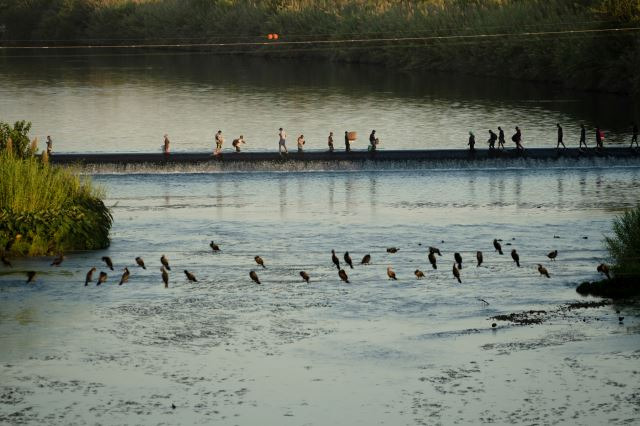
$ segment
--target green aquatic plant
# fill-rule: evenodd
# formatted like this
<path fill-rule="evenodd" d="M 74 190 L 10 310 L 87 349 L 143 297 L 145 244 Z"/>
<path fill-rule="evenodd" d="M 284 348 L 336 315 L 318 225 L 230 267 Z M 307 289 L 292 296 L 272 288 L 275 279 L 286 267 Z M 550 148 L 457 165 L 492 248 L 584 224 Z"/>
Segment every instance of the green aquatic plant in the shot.
<path fill-rule="evenodd" d="M 102 200 L 104 193 L 102 189 L 93 185 L 88 177 L 81 177 L 72 170 L 50 165 L 45 158 L 33 155 L 23 158 L 6 149 L 1 149 L 0 154 L 0 251 L 8 255 L 44 255 L 75 250 L 98 249 L 107 247 L 110 243 L 109 234 L 112 222 L 112 215 Z"/>

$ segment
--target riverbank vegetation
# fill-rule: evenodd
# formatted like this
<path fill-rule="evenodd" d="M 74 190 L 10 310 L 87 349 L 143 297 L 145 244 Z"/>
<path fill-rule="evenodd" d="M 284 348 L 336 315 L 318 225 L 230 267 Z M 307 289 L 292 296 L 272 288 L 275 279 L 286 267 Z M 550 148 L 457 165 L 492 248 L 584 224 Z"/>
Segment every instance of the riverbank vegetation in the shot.
<path fill-rule="evenodd" d="M 640 205 L 625 212 L 614 220 L 612 228 L 613 236 L 605 238 L 605 244 L 614 263 L 611 269 L 612 274 L 603 280 L 595 282 L 586 282 L 577 287 L 577 291 L 582 294 L 590 294 L 603 297 L 620 298 L 640 295 Z"/>
<path fill-rule="evenodd" d="M 577 88 L 640 94 L 640 43 L 637 31 L 607 31 L 613 28 L 630 28 L 640 23 L 640 7 L 636 0 L 410 0 L 401 2 L 386 0 L 21 0 L 0 3 L 0 23 L 2 43 L 6 45 L 98 45 L 234 43 L 226 46 L 192 46 L 188 48 L 227 54 L 256 54 L 274 57 L 318 57 L 333 60 L 366 63 L 397 68 L 442 71 L 554 82 Z M 296 44 L 247 45 L 238 43 L 265 42 L 268 33 L 279 33 L 279 42 L 300 42 Z"/>
<path fill-rule="evenodd" d="M 23 121 L 17 123 L 12 127 L 5 123 L 0 123 L 0 252 L 3 256 L 46 255 L 74 250 L 96 249 L 108 247 L 112 217 L 110 212 L 101 199 L 104 195 L 102 190 L 94 186 L 88 178 L 81 177 L 71 170 L 50 165 L 45 151 L 41 156 L 37 156 L 37 140 L 29 141 L 28 132 L 31 124 Z"/>

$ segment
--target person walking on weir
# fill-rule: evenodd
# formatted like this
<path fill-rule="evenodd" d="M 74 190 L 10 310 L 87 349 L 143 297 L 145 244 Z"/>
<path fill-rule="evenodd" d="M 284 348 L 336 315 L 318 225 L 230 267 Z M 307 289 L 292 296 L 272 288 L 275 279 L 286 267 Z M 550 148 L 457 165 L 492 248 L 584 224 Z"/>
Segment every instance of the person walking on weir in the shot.
<path fill-rule="evenodd" d="M 303 146 L 305 145 L 305 141 L 304 136 L 302 133 L 297 139 L 297 144 L 298 152 L 301 153 L 303 152 Z"/>
<path fill-rule="evenodd" d="M 350 140 L 348 135 L 348 131 L 345 131 L 345 148 L 346 152 L 351 152 L 350 144 Z"/>
<path fill-rule="evenodd" d="M 379 142 L 379 140 L 376 136 L 376 131 L 374 130 L 373 129 L 369 137 L 370 147 L 370 151 L 374 152 L 375 151 Z"/>
<path fill-rule="evenodd" d="M 504 151 L 505 147 L 505 137 L 503 129 L 499 126 L 498 127 L 499 132 L 498 141 L 498 148 L 502 148 Z"/>
<path fill-rule="evenodd" d="M 239 138 L 235 139 L 232 141 L 232 145 L 235 149 L 235 152 L 241 152 L 240 147 L 241 144 L 245 144 L 246 143 L 243 138 L 243 135 L 240 135 Z"/>
<path fill-rule="evenodd" d="M 637 123 L 633 123 L 632 128 L 632 137 L 631 141 L 630 148 L 632 148 L 635 141 L 636 147 L 637 149 L 638 147 L 638 128 Z"/>
<path fill-rule="evenodd" d="M 469 131 L 469 137 L 468 144 L 470 153 L 473 154 L 475 153 L 475 135 L 472 133 L 474 132 Z"/>
<path fill-rule="evenodd" d="M 168 134 L 164 134 L 163 155 L 168 156 L 170 152 L 170 141 L 168 137 Z"/>
<path fill-rule="evenodd" d="M 46 146 L 47 146 L 46 150 L 48 155 L 52 155 L 53 143 L 51 138 L 52 137 L 48 135 L 46 141 Z"/>
<path fill-rule="evenodd" d="M 490 128 L 488 131 L 490 135 L 490 136 L 487 142 L 488 142 L 489 146 L 489 150 L 494 150 L 495 148 L 495 144 L 498 137 Z"/>
<path fill-rule="evenodd" d="M 214 155 L 218 155 L 221 154 L 222 147 L 224 140 L 221 129 L 220 131 L 219 129 L 215 136 L 215 139 L 216 147 L 214 151 Z"/>
<path fill-rule="evenodd" d="M 557 123 L 557 144 L 556 149 L 558 150 L 560 146 L 561 144 L 565 150 L 567 148 L 563 142 L 563 130 L 559 123 Z"/>
<path fill-rule="evenodd" d="M 518 126 L 515 127 L 516 133 L 512 136 L 512 140 L 516 145 L 517 150 L 521 152 L 524 152 L 524 148 L 522 144 L 522 135 L 521 131 Z"/>
<path fill-rule="evenodd" d="M 599 127 L 600 126 L 596 126 L 595 134 L 596 138 L 596 149 L 602 149 L 604 148 L 603 143 L 604 137 L 603 133 Z"/>
<path fill-rule="evenodd" d="M 334 152 L 334 146 L 333 142 L 334 142 L 333 136 L 333 132 L 330 132 L 328 138 L 328 142 L 329 152 L 332 153 Z"/>
<path fill-rule="evenodd" d="M 286 146 L 286 139 L 287 135 L 283 128 L 281 128 L 283 127 L 279 128 L 279 152 L 282 157 L 283 154 L 288 154 L 288 152 Z"/>
<path fill-rule="evenodd" d="M 581 123 L 580 128 L 581 126 L 581 131 L 579 145 L 579 149 L 583 148 L 582 147 L 583 144 L 586 150 L 588 147 L 586 141 L 586 129 L 583 123 Z"/>

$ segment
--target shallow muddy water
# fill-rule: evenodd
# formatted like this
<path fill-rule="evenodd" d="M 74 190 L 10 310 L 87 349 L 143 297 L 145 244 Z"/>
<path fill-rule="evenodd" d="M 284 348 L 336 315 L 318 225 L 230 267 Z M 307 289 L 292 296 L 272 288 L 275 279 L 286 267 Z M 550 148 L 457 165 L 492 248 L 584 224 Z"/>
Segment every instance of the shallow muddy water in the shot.
<path fill-rule="evenodd" d="M 640 167 L 632 163 L 512 163 L 500 168 L 437 167 L 387 170 L 261 171 L 210 172 L 141 170 L 137 173 L 104 170 L 93 179 L 105 187 L 114 218 L 111 248 L 94 253 L 70 253 L 60 268 L 49 267 L 50 259 L 14 260 L 14 267 L 0 270 L 0 422 L 12 424 L 347 424 L 634 424 L 640 420 L 638 365 L 640 341 L 638 308 L 616 305 L 554 314 L 541 326 L 516 326 L 490 319 L 494 315 L 532 309 L 551 310 L 580 298 L 574 290 L 577 282 L 597 278 L 596 265 L 607 258 L 602 241 L 616 213 L 639 202 Z M 91 266 L 107 271 L 99 257 L 110 255 L 116 266 L 106 285 L 83 287 L 85 273 Z M 351 284 L 341 283 L 330 257 L 331 249 L 352 254 L 354 268 L 346 268 Z M 161 284 L 159 257 L 166 253 L 172 267 L 168 290 Z M 451 272 L 454 251 L 463 254 L 462 284 L 456 283 Z M 441 248 L 437 271 L 427 262 L 427 246 Z M 117 281 L 124 265 L 133 273 L 128 283 L 118 287 Z M 39 271 L 35 285 L 25 286 L 24 270 Z M 492 239 L 501 238 L 505 255 L 494 253 Z M 540 277 L 535 264 L 544 263 L 552 278 Z M 520 255 L 521 267 L 515 265 L 508 253 L 515 247 Z M 133 266 L 136 255 L 145 258 L 148 270 Z M 188 283 L 182 269 L 192 271 L 200 282 Z M 388 280 L 386 266 L 393 266 L 399 281 Z M 476 267 L 475 251 L 484 251 L 484 265 Z M 371 266 L 358 265 L 363 254 L 372 254 Z M 262 285 L 251 283 L 249 270 L 258 272 Z M 207 245 L 212 239 L 222 247 L 215 255 Z M 545 254 L 557 248 L 558 259 L 551 263 Z M 308 285 L 299 278 L 300 269 L 312 276 Z M 266 268 L 257 267 L 252 257 L 262 255 Z M 426 279 L 416 280 L 413 270 L 424 270 Z M 393 255 L 385 251 L 392 245 L 401 249 Z"/>

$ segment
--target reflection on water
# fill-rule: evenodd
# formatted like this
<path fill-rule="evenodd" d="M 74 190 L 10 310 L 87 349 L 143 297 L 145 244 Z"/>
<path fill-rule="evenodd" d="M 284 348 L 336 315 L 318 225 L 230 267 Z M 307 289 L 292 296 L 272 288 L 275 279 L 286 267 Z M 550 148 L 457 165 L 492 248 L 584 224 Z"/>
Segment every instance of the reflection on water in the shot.
<path fill-rule="evenodd" d="M 547 146 L 555 144 L 555 122 L 563 122 L 567 142 L 577 144 L 579 124 L 583 122 L 591 129 L 598 123 L 604 128 L 607 143 L 628 143 L 629 124 L 637 111 L 629 99 L 615 95 L 574 92 L 532 83 L 417 73 L 400 73 L 376 67 L 315 62 L 304 65 L 304 72 L 300 72 L 301 63 L 244 58 L 168 55 L 108 57 L 83 56 L 69 57 L 22 57 L 0 56 L 0 91 L 3 101 L 0 105 L 0 114 L 7 120 L 29 119 L 34 123 L 33 133 L 41 139 L 51 133 L 56 151 L 158 151 L 164 133 L 169 133 L 174 151 L 212 150 L 214 132 L 220 127 L 226 136 L 226 149 L 231 150 L 230 141 L 242 133 L 248 141 L 247 150 L 275 150 L 277 146 L 277 129 L 283 125 L 294 143 L 296 134 L 305 133 L 308 150 L 325 150 L 329 130 L 340 136 L 344 130 L 357 130 L 360 136 L 353 149 L 365 149 L 368 132 L 375 127 L 382 141 L 381 149 L 451 147 L 465 148 L 469 129 L 486 136 L 487 130 L 502 125 L 509 136 L 516 124 L 523 129 L 525 146 Z M 486 146 L 483 137 L 479 137 L 478 146 Z M 343 149 L 338 136 L 336 146 Z"/>
<path fill-rule="evenodd" d="M 107 204 L 115 205 L 111 248 L 97 252 L 70 253 L 60 268 L 51 268 L 46 260 L 14 260 L 15 271 L 0 276 L 0 350 L 2 406 L 25 413 L 22 423 L 44 424 L 52 411 L 62 424 L 96 422 L 96 413 L 121 424 L 210 424 L 283 424 L 325 424 L 327 406 L 339 414 L 333 423 L 368 424 L 411 424 L 426 418 L 441 421 L 455 414 L 461 423 L 476 424 L 479 411 L 501 424 L 542 417 L 537 410 L 552 410 L 560 399 L 574 420 L 588 424 L 591 411 L 574 412 L 575 402 L 618 404 L 612 415 L 635 419 L 633 400 L 637 342 L 637 313 L 625 311 L 625 326 L 619 326 L 613 307 L 567 314 L 545 327 L 491 327 L 492 315 L 531 309 L 553 310 L 559 304 L 577 299 L 575 283 L 598 277 L 594 267 L 606 257 L 602 242 L 615 213 L 640 201 L 640 167 L 628 165 L 608 168 L 525 167 L 514 169 L 424 169 L 305 172 L 269 172 L 105 174 L 93 178 L 107 190 Z M 84 287 L 84 275 L 92 265 L 103 269 L 102 255 L 110 255 L 116 266 L 106 285 Z M 340 258 L 347 250 L 357 265 L 348 269 L 351 285 L 341 284 L 329 253 L 333 248 Z M 172 266 L 169 290 L 163 286 L 158 272 L 160 255 L 167 254 Z M 248 278 L 256 254 L 264 257 L 267 267 L 258 271 L 263 284 L 257 287 Z M 463 254 L 462 285 L 453 280 L 450 270 L 454 251 Z M 437 269 L 431 269 L 426 256 L 429 244 L 442 249 Z M 36 285 L 24 286 L 24 270 L 43 271 Z M 597 376 L 575 374 L 588 355 L 588 365 L 598 365 Z M 444 408 L 415 415 L 416 400 Z M 133 274 L 122 288 L 115 283 L 125 264 Z M 522 393 L 514 397 L 496 391 L 515 383 Z M 495 254 L 491 241 L 502 238 L 506 256 Z M 513 247 L 520 253 L 521 267 L 515 267 L 507 253 Z M 544 262 L 552 278 L 540 277 L 535 264 Z M 199 283 L 187 283 L 182 269 L 195 272 Z M 400 279 L 391 283 L 384 271 L 391 265 Z M 475 267 L 475 251 L 484 250 L 484 265 Z M 135 256 L 143 256 L 149 269 L 134 267 Z M 357 264 L 367 252 L 373 257 L 371 266 Z M 559 260 L 550 263 L 545 254 L 556 248 Z M 298 271 L 308 271 L 312 283 L 303 284 Z M 213 254 L 207 244 L 214 239 L 222 249 Z M 421 268 L 427 276 L 418 282 L 412 272 Z M 460 413 L 461 397 L 474 407 Z M 385 252 L 389 246 L 401 247 L 397 255 Z M 366 407 L 356 420 L 353 407 Z M 535 393 L 535 404 L 521 402 Z M 566 315 L 584 315 L 587 322 Z"/>

